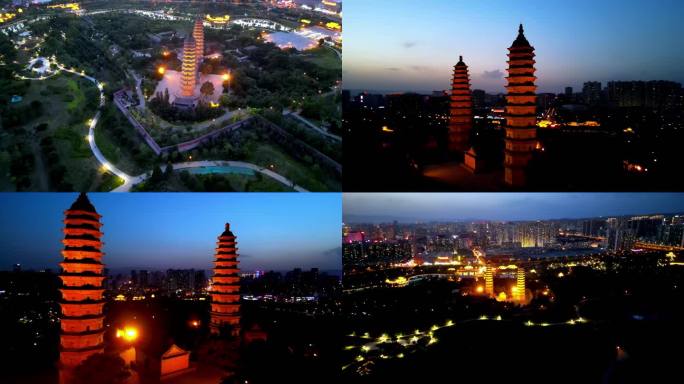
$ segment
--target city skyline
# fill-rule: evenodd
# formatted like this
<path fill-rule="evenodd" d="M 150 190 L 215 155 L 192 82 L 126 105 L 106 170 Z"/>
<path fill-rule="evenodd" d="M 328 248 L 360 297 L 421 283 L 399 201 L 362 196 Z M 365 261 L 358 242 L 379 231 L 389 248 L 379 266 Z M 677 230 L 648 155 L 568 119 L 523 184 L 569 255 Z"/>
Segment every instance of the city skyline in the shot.
<path fill-rule="evenodd" d="M 103 216 L 104 263 L 109 270 L 124 269 L 174 269 L 193 268 L 210 270 L 217 236 L 223 231 L 225 223 L 230 223 L 237 236 L 241 270 L 285 270 L 316 267 L 322 270 L 341 270 L 339 226 L 341 221 L 340 196 L 336 194 L 200 194 L 171 194 L 167 193 L 131 195 L 90 193 L 89 197 L 99 214 Z M 64 212 L 77 197 L 74 193 L 52 194 L 4 194 L 0 207 L 4 213 L 0 223 L 0 242 L 2 249 L 0 256 L 0 270 L 5 270 L 17 263 L 28 269 L 59 269 Z"/>
<path fill-rule="evenodd" d="M 378 223 L 396 221 L 405 223 L 418 221 L 427 222 L 453 222 L 474 220 L 491 221 L 524 221 L 574 219 L 614 216 L 623 216 L 645 214 L 668 214 L 684 212 L 684 194 L 680 193 L 457 193 L 345 193 L 343 197 L 343 219 L 345 223 Z"/>
<path fill-rule="evenodd" d="M 567 85 L 580 92 L 584 82 L 599 81 L 605 85 L 608 81 L 629 80 L 661 80 L 684 81 L 684 75 L 677 64 L 684 59 L 684 53 L 675 37 L 684 33 L 684 28 L 676 18 L 684 9 L 684 4 L 670 0 L 660 1 L 656 8 L 649 2 L 635 0 L 624 2 L 612 0 L 598 3 L 585 0 L 574 2 L 549 1 L 542 4 L 530 2 L 470 2 L 438 0 L 430 3 L 430 7 L 421 7 L 417 2 L 380 0 L 372 2 L 346 1 L 345 6 L 345 57 L 343 75 L 346 89 L 388 92 L 448 90 L 452 70 L 460 55 L 471 70 L 472 88 L 500 94 L 505 84 L 506 50 L 515 37 L 518 24 L 523 23 L 529 41 L 536 48 L 539 92 L 561 93 Z M 378 26 L 391 33 L 376 33 Z"/>

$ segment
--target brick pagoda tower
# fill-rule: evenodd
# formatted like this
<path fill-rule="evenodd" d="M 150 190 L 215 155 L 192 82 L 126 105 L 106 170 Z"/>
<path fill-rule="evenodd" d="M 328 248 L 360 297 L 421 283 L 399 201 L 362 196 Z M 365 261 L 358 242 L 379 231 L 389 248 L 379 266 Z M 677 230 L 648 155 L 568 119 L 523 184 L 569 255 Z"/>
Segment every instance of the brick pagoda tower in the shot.
<path fill-rule="evenodd" d="M 202 19 L 197 19 L 194 24 L 192 35 L 195 41 L 195 53 L 197 65 L 197 68 L 199 68 L 199 65 L 203 58 L 205 53 L 204 48 L 204 34 L 203 30 L 204 28 Z"/>
<path fill-rule="evenodd" d="M 59 276 L 63 284 L 60 289 L 62 296 L 61 305 L 60 365 L 67 370 L 74 367 L 91 355 L 103 352 L 104 317 L 103 312 L 104 301 L 103 294 L 104 266 L 101 261 L 103 255 L 99 215 L 85 193 L 81 193 L 77 199 L 65 213 L 64 225 L 65 223 L 62 255 L 65 259 L 59 264 L 62 270 Z"/>
<path fill-rule="evenodd" d="M 526 169 L 536 145 L 536 97 L 534 49 L 525 38 L 522 23 L 519 28 L 519 35 L 509 49 L 506 106 L 505 167 L 505 183 L 510 186 L 521 187 L 526 184 Z"/>
<path fill-rule="evenodd" d="M 182 62 L 181 85 L 181 97 L 188 98 L 194 98 L 197 79 L 197 76 L 196 42 L 192 36 L 188 36 L 184 42 Z"/>
<path fill-rule="evenodd" d="M 473 117 L 472 108 L 472 99 L 467 66 L 463 61 L 463 57 L 459 56 L 459 61 L 454 68 L 451 96 L 450 97 L 449 139 L 449 150 L 460 154 L 461 155 L 468 149 L 469 135 L 472 128 L 472 121 Z"/>
<path fill-rule="evenodd" d="M 230 226 L 227 222 L 225 226 L 225 230 L 218 238 L 214 264 L 214 275 L 212 279 L 211 298 L 211 332 L 215 334 L 219 333 L 221 325 L 226 323 L 232 326 L 232 334 L 235 336 L 239 335 L 240 329 L 240 317 L 239 313 L 240 303 L 240 294 L 239 273 L 237 256 L 236 238 L 230 230 Z"/>

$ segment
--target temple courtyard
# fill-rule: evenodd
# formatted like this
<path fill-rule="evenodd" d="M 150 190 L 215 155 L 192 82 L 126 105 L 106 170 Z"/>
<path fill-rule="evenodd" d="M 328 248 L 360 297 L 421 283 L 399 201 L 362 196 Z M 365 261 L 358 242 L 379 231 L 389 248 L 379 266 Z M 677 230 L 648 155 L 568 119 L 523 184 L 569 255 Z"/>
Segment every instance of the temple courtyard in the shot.
<path fill-rule="evenodd" d="M 163 78 L 157 85 L 155 89 L 154 95 L 163 94 L 168 89 L 169 97 L 169 102 L 173 103 L 177 96 L 179 96 L 181 92 L 181 72 L 172 70 L 167 70 L 164 74 Z M 200 89 L 203 84 L 208 81 L 212 83 L 214 87 L 214 93 L 202 99 L 206 102 L 218 103 L 223 92 L 223 83 L 224 81 L 221 75 L 215 74 L 209 74 L 207 75 L 199 73 L 199 81 L 198 81 L 195 88 L 195 94 L 198 98 L 201 96 Z"/>

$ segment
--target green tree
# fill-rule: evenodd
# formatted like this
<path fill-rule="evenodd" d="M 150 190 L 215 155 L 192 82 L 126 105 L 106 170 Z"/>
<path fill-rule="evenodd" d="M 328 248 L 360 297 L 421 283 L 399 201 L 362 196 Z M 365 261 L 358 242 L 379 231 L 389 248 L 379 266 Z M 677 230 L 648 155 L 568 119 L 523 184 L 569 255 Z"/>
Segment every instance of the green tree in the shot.
<path fill-rule="evenodd" d="M 214 88 L 213 83 L 212 83 L 208 81 L 204 83 L 203 83 L 200 89 L 201 94 L 202 94 L 205 99 L 214 94 Z"/>

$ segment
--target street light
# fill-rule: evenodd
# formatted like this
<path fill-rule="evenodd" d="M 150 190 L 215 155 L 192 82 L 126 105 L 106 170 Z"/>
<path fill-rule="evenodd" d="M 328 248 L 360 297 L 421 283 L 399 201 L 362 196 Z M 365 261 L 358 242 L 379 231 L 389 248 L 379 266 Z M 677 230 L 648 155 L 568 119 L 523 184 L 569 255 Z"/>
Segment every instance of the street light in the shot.
<path fill-rule="evenodd" d="M 165 73 L 165 69 L 166 71 L 165 67 L 161 66 L 158 68 L 158 72 L 160 75 L 164 75 Z"/>
<path fill-rule="evenodd" d="M 119 338 L 123 338 L 124 340 L 128 342 L 132 342 L 136 340 L 137 339 L 139 334 L 137 329 L 133 327 L 126 327 L 123 329 L 117 329 L 116 333 L 116 337 Z"/>

